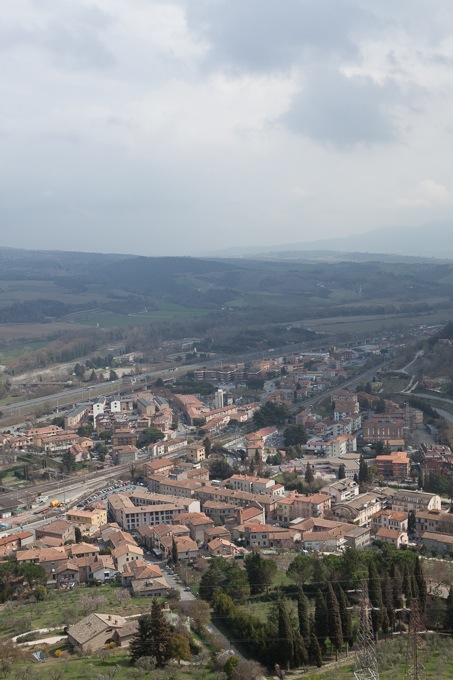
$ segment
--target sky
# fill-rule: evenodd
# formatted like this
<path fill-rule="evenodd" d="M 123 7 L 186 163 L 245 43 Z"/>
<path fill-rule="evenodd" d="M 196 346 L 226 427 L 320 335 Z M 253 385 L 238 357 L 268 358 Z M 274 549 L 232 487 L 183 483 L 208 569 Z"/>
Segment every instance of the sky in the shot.
<path fill-rule="evenodd" d="M 267 246 L 355 234 L 380 227 L 407 226 L 451 218 L 453 203 L 453 3 L 449 0 L 205 0 L 0 0 L 0 246 L 160 255 L 187 255 L 235 246 Z"/>

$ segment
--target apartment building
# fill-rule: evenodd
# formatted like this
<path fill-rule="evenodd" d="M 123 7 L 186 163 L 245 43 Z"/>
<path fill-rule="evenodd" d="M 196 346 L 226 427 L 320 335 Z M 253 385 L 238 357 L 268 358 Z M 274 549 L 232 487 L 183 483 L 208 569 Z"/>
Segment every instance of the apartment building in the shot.
<path fill-rule="evenodd" d="M 200 510 L 200 504 L 198 500 L 154 494 L 146 494 L 146 492 L 135 492 L 128 494 L 111 494 L 107 499 L 109 516 L 124 529 L 129 531 L 145 524 L 152 526 L 159 524 L 170 524 L 176 514 L 186 511 L 196 512 Z"/>
<path fill-rule="evenodd" d="M 351 479 L 346 478 L 332 483 L 322 488 L 321 493 L 329 494 L 332 498 L 332 505 L 336 503 L 347 502 L 359 495 L 359 486 L 357 482 Z"/>
<path fill-rule="evenodd" d="M 377 455 L 375 461 L 376 463 L 378 476 L 386 480 L 402 481 L 408 479 L 410 472 L 410 460 L 406 451 L 397 451 L 386 455 Z"/>
<path fill-rule="evenodd" d="M 401 489 L 395 492 L 391 501 L 392 505 L 392 509 L 398 511 L 407 513 L 413 511 L 417 514 L 418 512 L 428 510 L 441 511 L 441 500 L 439 495 L 420 491 L 410 491 Z"/>

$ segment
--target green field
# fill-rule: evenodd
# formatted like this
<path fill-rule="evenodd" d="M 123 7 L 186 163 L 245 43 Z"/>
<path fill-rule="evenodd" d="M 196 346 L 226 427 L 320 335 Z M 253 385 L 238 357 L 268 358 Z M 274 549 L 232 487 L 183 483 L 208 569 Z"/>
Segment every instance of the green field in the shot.
<path fill-rule="evenodd" d="M 48 597 L 44 601 L 36 602 L 32 599 L 25 601 L 12 601 L 2 605 L 0 609 L 0 637 L 6 638 L 33 630 L 46 627 L 53 627 L 75 622 L 94 610 L 89 608 L 89 599 L 101 596 L 105 599 L 95 607 L 100 613 L 115 612 L 122 615 L 130 615 L 143 612 L 149 608 L 149 603 L 142 598 L 134 598 L 122 599 L 125 590 L 119 586 L 105 585 L 98 588 L 77 588 L 70 592 L 58 591 L 49 591 Z"/>
<path fill-rule="evenodd" d="M 103 328 L 144 326 L 149 325 L 152 321 L 163 320 L 170 320 L 190 319 L 202 316 L 208 313 L 206 309 L 192 309 L 180 307 L 177 305 L 167 304 L 158 309 L 140 313 L 126 314 L 122 314 L 105 311 L 93 312 L 89 312 L 85 315 L 81 314 L 77 316 L 77 324 Z"/>

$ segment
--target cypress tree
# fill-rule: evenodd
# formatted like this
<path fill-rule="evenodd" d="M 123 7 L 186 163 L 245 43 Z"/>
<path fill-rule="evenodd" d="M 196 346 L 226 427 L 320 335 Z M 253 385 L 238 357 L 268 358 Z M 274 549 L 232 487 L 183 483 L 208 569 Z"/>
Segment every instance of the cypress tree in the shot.
<path fill-rule="evenodd" d="M 403 583 L 401 573 L 397 565 L 393 566 L 393 601 L 395 610 L 402 607 L 403 603 Z"/>
<path fill-rule="evenodd" d="M 426 579 L 424 574 L 422 560 L 417 556 L 414 569 L 414 575 L 417 583 L 419 596 L 419 603 L 420 611 L 424 612 L 426 607 L 427 591 Z"/>
<path fill-rule="evenodd" d="M 412 594 L 411 580 L 406 561 L 404 562 L 402 572 L 402 591 L 406 600 L 406 605 L 411 601 Z"/>
<path fill-rule="evenodd" d="M 348 643 L 349 646 L 352 646 L 353 642 L 353 636 L 352 619 L 351 612 L 349 609 L 349 604 L 345 593 L 341 585 L 337 583 L 337 598 L 339 606 L 343 637 L 344 641 Z"/>
<path fill-rule="evenodd" d="M 286 601 L 280 600 L 278 604 L 278 632 L 279 646 L 278 650 L 279 656 L 279 661 L 284 668 L 289 668 L 294 659 L 294 633 Z"/>
<path fill-rule="evenodd" d="M 178 563 L 178 553 L 176 541 L 174 535 L 172 538 L 172 547 L 171 558 L 173 565 L 177 565 Z"/>
<path fill-rule="evenodd" d="M 374 562 L 370 562 L 369 567 L 369 583 L 368 588 L 370 601 L 373 607 L 371 614 L 374 632 L 376 634 L 382 625 L 383 619 L 383 612 L 382 589 L 381 579 Z"/>
<path fill-rule="evenodd" d="M 328 628 L 328 614 L 327 607 L 322 591 L 318 589 L 315 602 L 315 614 L 314 616 L 315 632 L 320 647 L 324 647 L 329 633 Z"/>
<path fill-rule="evenodd" d="M 310 664 L 311 663 L 319 668 L 322 666 L 322 654 L 320 644 L 319 644 L 316 632 L 316 626 L 312 617 L 310 628 L 310 643 L 308 652 Z"/>
<path fill-rule="evenodd" d="M 339 604 L 331 583 L 328 583 L 327 595 L 328 627 L 329 639 L 336 651 L 336 655 L 338 656 L 338 650 L 343 646 L 343 637 Z"/>
<path fill-rule="evenodd" d="M 312 468 L 309 463 L 307 463 L 305 471 L 305 482 L 309 485 L 311 485 L 314 481 L 314 474 Z"/>
<path fill-rule="evenodd" d="M 384 605 L 386 609 L 390 629 L 393 631 L 395 624 L 395 614 L 394 595 L 393 591 L 392 582 L 387 572 L 384 577 L 383 584 L 383 599 Z"/>
<path fill-rule="evenodd" d="M 308 658 L 308 654 L 306 646 L 304 639 L 300 633 L 296 631 L 294 638 L 294 667 L 300 667 L 307 662 Z"/>
<path fill-rule="evenodd" d="M 453 587 L 451 584 L 449 594 L 446 600 L 446 606 L 444 622 L 444 627 L 447 632 L 453 633 Z"/>
<path fill-rule="evenodd" d="M 412 594 L 412 598 L 418 600 L 419 596 L 418 584 L 416 578 L 414 574 L 413 573 L 410 577 L 411 589 Z"/>
<path fill-rule="evenodd" d="M 299 631 L 306 645 L 309 645 L 310 633 L 309 606 L 308 600 L 301 587 L 298 590 L 298 599 L 297 606 L 299 627 Z"/>

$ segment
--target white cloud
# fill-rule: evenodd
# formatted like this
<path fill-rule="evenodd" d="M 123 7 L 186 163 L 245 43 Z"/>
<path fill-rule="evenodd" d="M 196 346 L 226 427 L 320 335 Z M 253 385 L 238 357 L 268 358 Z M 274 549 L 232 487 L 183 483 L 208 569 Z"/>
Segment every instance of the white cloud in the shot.
<path fill-rule="evenodd" d="M 415 207 L 422 210 L 424 219 L 450 219 L 451 207 L 452 90 L 453 42 L 450 33 L 453 7 L 445 0 L 429 5 L 423 0 L 380 1 L 366 5 L 358 0 L 289 0 L 283 4 L 268 0 L 79 0 L 16 0 L 3 6 L 0 34 L 2 108 L 0 112 L 0 204 L 2 209 L 4 245 L 112 250 L 146 253 L 192 252 L 240 243 L 281 243 L 356 232 L 393 224 L 413 224 Z"/>

